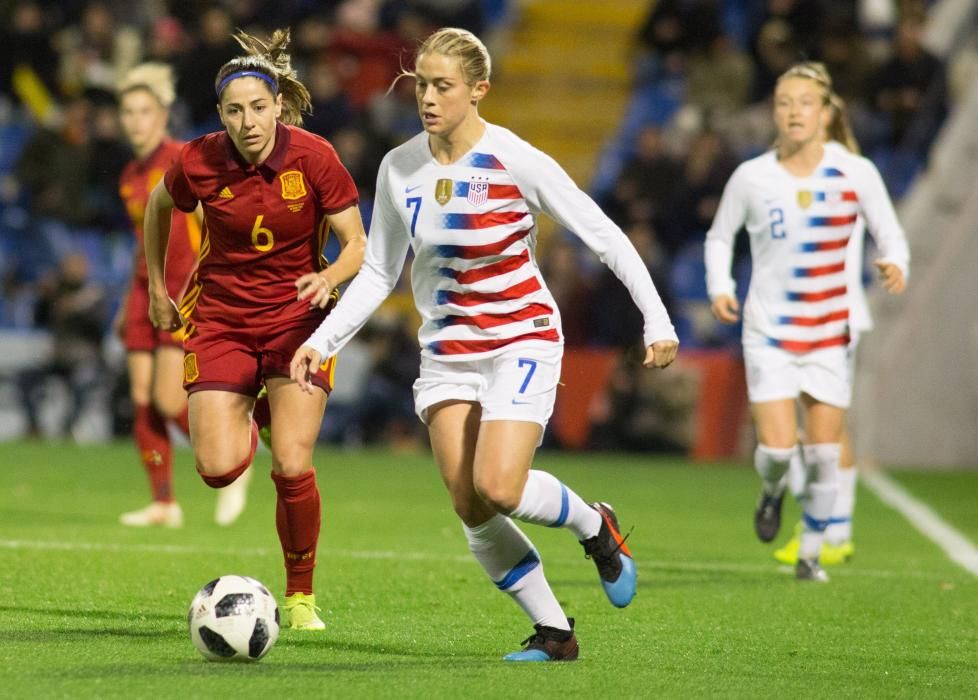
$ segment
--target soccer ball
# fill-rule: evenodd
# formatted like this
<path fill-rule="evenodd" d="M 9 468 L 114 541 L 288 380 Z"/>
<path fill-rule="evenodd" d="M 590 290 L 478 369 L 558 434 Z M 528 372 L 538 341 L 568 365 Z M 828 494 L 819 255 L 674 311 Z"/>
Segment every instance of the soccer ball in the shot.
<path fill-rule="evenodd" d="M 264 656 L 276 642 L 279 632 L 279 610 L 274 598 L 263 584 L 249 576 L 225 575 L 206 584 L 195 596 L 189 608 L 188 619 L 191 641 L 204 657 L 212 661 L 224 661 L 235 660 L 256 661 Z"/>

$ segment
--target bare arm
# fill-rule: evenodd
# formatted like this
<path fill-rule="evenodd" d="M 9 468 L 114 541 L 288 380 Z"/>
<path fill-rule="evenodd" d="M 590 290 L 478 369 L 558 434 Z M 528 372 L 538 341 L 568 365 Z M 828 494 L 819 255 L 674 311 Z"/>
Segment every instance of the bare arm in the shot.
<path fill-rule="evenodd" d="M 144 248 L 149 280 L 150 311 L 150 321 L 158 328 L 173 332 L 182 326 L 182 320 L 175 304 L 168 294 L 165 283 L 165 260 L 170 231 L 171 214 L 175 204 L 161 180 L 154 188 L 148 199 L 144 216 Z"/>
<path fill-rule="evenodd" d="M 299 300 L 308 298 L 311 307 L 326 307 L 333 289 L 356 276 L 363 262 L 366 245 L 366 236 L 358 207 L 353 206 L 328 217 L 328 224 L 336 234 L 341 246 L 341 251 L 336 261 L 323 271 L 303 275 L 296 282 Z"/>

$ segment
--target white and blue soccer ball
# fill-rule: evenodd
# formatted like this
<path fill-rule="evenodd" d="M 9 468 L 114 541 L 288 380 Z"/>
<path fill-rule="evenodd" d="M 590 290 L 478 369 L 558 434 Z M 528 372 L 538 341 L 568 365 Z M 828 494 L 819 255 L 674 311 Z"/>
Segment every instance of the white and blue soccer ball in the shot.
<path fill-rule="evenodd" d="M 204 657 L 212 661 L 258 661 L 274 646 L 279 634 L 279 610 L 274 597 L 262 583 L 250 577 L 235 575 L 224 575 L 206 584 L 196 595 L 191 603 L 188 615 L 189 630 L 193 644 Z"/>

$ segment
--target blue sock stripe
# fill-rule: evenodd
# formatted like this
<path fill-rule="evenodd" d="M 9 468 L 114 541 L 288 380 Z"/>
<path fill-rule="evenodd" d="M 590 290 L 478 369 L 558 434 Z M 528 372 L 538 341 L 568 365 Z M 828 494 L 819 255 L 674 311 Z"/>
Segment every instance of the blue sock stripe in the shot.
<path fill-rule="evenodd" d="M 843 524 L 851 522 L 851 517 L 833 517 L 827 521 L 829 525 L 838 524 Z"/>
<path fill-rule="evenodd" d="M 496 586 L 501 590 L 505 590 L 511 587 L 541 563 L 538 555 L 535 550 L 531 549 L 501 580 L 495 582 Z"/>
<path fill-rule="evenodd" d="M 807 527 L 811 530 L 818 532 L 824 532 L 832 519 L 819 520 L 812 517 L 807 512 L 803 514 L 803 521 L 806 527 Z"/>
<path fill-rule="evenodd" d="M 563 526 L 567 518 L 569 510 L 569 498 L 568 491 L 565 485 L 561 483 L 561 509 L 557 520 L 549 526 L 555 528 Z"/>

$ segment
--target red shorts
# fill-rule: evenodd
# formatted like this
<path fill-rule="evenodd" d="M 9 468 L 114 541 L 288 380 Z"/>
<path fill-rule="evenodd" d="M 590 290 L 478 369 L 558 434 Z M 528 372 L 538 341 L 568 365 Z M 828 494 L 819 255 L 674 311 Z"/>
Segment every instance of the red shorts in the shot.
<path fill-rule="evenodd" d="M 188 393 L 204 390 L 222 390 L 256 397 L 266 377 L 289 377 L 291 360 L 295 352 L 319 326 L 326 313 L 313 313 L 300 319 L 281 324 L 256 328 L 244 327 L 232 328 L 214 323 L 197 325 L 190 337 L 184 341 L 184 386 Z M 329 358 L 312 378 L 312 382 L 329 394 L 333 385 L 335 358 Z"/>
<path fill-rule="evenodd" d="M 148 283 L 143 279 L 136 277 L 133 281 L 128 298 L 124 339 L 124 346 L 128 352 L 143 351 L 151 352 L 160 347 L 170 347 L 181 348 L 183 344 L 183 330 L 172 333 L 156 329 L 152 324 L 148 316 L 149 304 Z"/>

